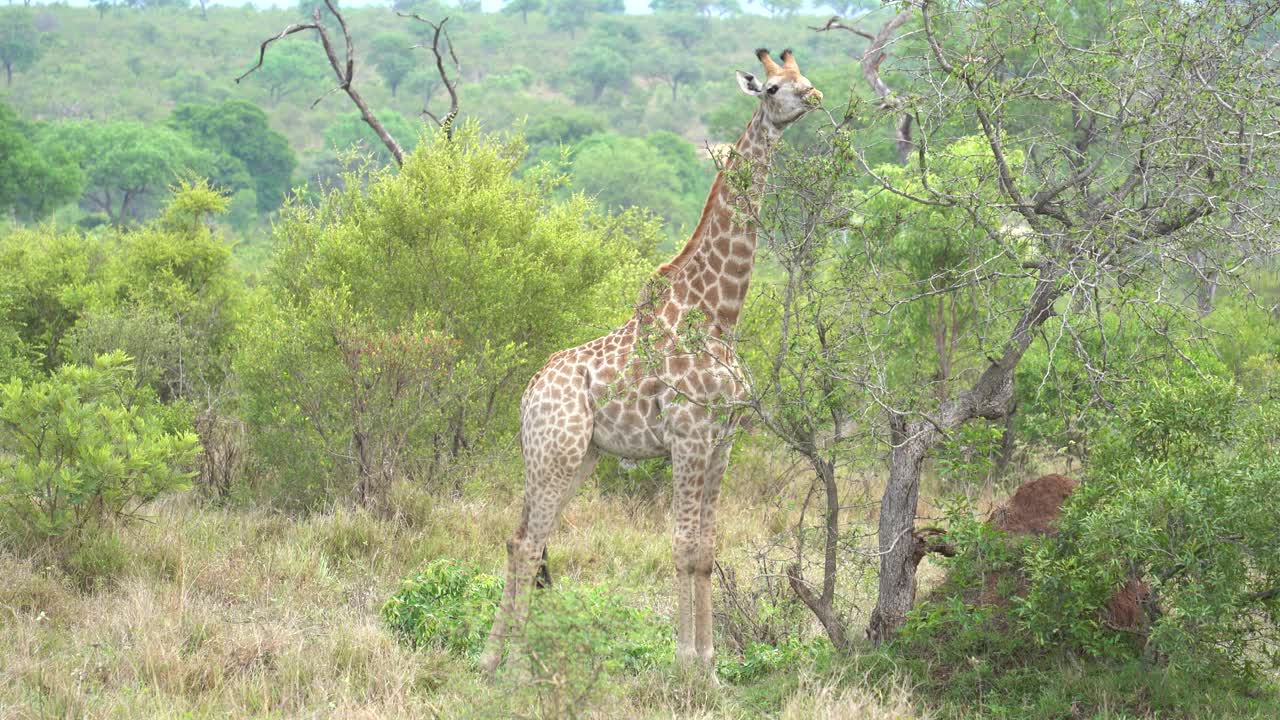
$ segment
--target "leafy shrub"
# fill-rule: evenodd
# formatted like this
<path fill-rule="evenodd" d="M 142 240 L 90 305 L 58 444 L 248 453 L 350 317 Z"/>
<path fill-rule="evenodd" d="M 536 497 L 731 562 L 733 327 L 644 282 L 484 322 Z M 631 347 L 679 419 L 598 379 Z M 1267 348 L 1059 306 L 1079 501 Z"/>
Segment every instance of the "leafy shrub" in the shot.
<path fill-rule="evenodd" d="M 1129 388 L 1115 403 L 1112 417 L 1089 432 L 1088 477 L 1066 501 L 1055 536 L 1020 539 L 1006 536 L 958 505 L 948 509 L 948 540 L 958 555 L 945 561 L 948 579 L 917 606 L 887 652 L 887 660 L 921 682 L 925 693 L 966 717 L 976 696 L 985 696 L 984 705 L 1009 717 L 1067 717 L 1105 706 L 1164 716 L 1193 702 L 1225 708 L 1250 703 L 1238 693 L 1256 694 L 1259 671 L 1276 664 L 1280 557 L 1274 551 L 1280 535 L 1268 500 L 1280 491 L 1280 466 L 1275 453 L 1280 417 L 1273 399 L 1263 395 L 1245 395 L 1211 358 L 1202 358 L 1197 371 L 1186 368 Z M 1108 624 L 1106 609 L 1117 590 L 1135 576 L 1149 584 L 1152 598 L 1142 625 L 1123 631 Z"/>
<path fill-rule="evenodd" d="M 402 582 L 401 588 L 382 607 L 382 617 L 397 637 L 411 647 L 439 647 L 456 653 L 474 656 L 481 651 L 501 596 L 502 584 L 500 579 L 446 559 L 434 561 L 419 573 Z"/>
<path fill-rule="evenodd" d="M 1154 615 L 1140 632 L 1145 653 L 1194 672 L 1225 668 L 1248 677 L 1263 667 L 1280 666 L 1280 656 L 1273 652 L 1280 640 L 1280 526 L 1276 523 L 1272 500 L 1280 491 L 1280 461 L 1275 448 L 1280 432 L 1280 406 L 1243 394 L 1232 380 L 1187 373 L 1181 377 L 1154 379 L 1130 392 L 1118 406 L 1115 419 L 1099 435 L 1087 480 L 1065 505 L 1058 537 L 1040 542 L 1026 563 L 1032 588 L 1022 615 L 1043 644 L 1067 643 L 1091 650 L 1107 644 L 1102 638 L 1113 632 L 1098 620 L 1098 612 L 1112 592 L 1132 574 L 1151 585 Z"/>
<path fill-rule="evenodd" d="M 793 672 L 799 667 L 812 664 L 832 653 L 833 648 L 826 638 L 816 637 L 806 641 L 788 640 L 778 645 L 755 643 L 747 645 L 741 658 L 721 657 L 717 659 L 717 676 L 730 683 L 737 685 L 750 683 L 779 671 Z"/>
<path fill-rule="evenodd" d="M 340 186 L 285 206 L 275 232 L 276 254 L 260 300 L 262 309 L 244 328 L 239 363 L 256 449 L 280 479 L 282 500 L 314 504 L 354 476 L 362 486 L 372 472 L 431 477 L 435 466 L 514 428 L 519 394 L 535 366 L 552 352 L 592 336 L 617 319 L 645 271 L 637 248 L 657 236 L 656 227 L 637 213 L 608 218 L 583 196 L 557 202 L 553 194 L 558 181 L 541 171 L 515 177 L 526 150 L 519 140 L 485 136 L 471 126 L 458 128 L 453 140 L 427 137 L 398 172 L 363 169 L 344 176 Z"/>
<path fill-rule="evenodd" d="M 16 378 L 0 387 L 0 521 L 12 537 L 32 541 L 64 541 L 74 546 L 86 530 L 94 530 L 110 519 L 125 519 L 146 502 L 164 492 L 185 486 L 191 475 L 188 471 L 199 449 L 195 435 L 188 430 L 172 430 L 164 411 L 136 390 L 134 374 L 126 356 L 119 352 L 97 357 L 92 366 L 63 365 L 45 379 L 27 382 Z"/>
<path fill-rule="evenodd" d="M 535 592 L 526 639 L 528 650 L 535 660 L 535 672 L 541 667 L 555 671 L 582 663 L 598 663 L 605 672 L 634 671 L 666 663 L 675 655 L 668 622 L 648 610 L 631 607 L 605 586 L 587 586 L 566 579 L 548 589 Z M 411 647 L 437 647 L 472 657 L 480 654 L 502 593 L 502 580 L 446 558 L 430 563 L 424 570 L 403 582 L 401 588 L 383 605 L 382 616 L 396 636 Z"/>

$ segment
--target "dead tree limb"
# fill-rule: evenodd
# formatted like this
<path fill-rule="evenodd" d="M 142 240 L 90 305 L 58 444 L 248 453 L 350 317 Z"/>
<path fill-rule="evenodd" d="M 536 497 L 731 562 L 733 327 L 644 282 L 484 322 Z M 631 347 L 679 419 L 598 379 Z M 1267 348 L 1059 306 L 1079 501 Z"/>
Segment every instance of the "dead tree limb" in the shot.
<path fill-rule="evenodd" d="M 883 109 L 900 109 L 901 103 L 880 76 L 880 66 L 888 55 L 886 47 L 898 29 L 909 20 L 914 10 L 912 5 L 908 4 L 874 34 L 852 25 L 845 25 L 838 16 L 833 16 L 821 27 L 809 27 L 816 32 L 825 32 L 833 30 L 845 30 L 866 39 L 871 42 L 860 58 L 862 74 L 874 92 Z M 906 164 L 914 148 L 912 137 L 913 114 L 903 109 L 899 115 L 896 127 L 896 136 L 899 164 Z"/>
<path fill-rule="evenodd" d="M 435 58 L 437 71 L 450 97 L 450 108 L 442 118 L 431 112 L 429 108 L 424 106 L 421 114 L 429 118 L 444 130 L 447 138 L 451 140 L 453 136 L 453 123 L 459 111 L 459 100 L 457 92 L 457 77 L 451 79 L 445 66 L 445 56 L 440 47 L 442 35 L 447 46 L 448 56 L 456 73 L 460 74 L 461 68 L 445 26 L 449 19 L 447 16 L 438 23 L 428 20 L 415 13 L 396 12 L 398 16 L 415 19 L 429 26 L 433 32 L 431 45 L 417 44 L 411 47 L 415 49 L 424 47 L 430 49 Z"/>
<path fill-rule="evenodd" d="M 327 9 L 338 21 L 345 46 L 345 62 L 340 58 L 331 39 L 327 28 L 321 20 L 321 9 L 317 7 L 313 12 L 312 21 L 308 23 L 291 24 L 278 34 L 262 42 L 257 63 L 236 79 L 238 83 L 262 66 L 268 46 L 294 33 L 313 30 L 318 34 L 331 66 L 338 80 L 337 86 L 314 101 L 311 106 L 313 108 L 328 95 L 340 90 L 345 92 L 361 113 L 362 120 L 371 127 L 389 151 L 399 166 L 404 162 L 404 152 L 402 147 L 375 116 L 353 84 L 355 62 L 352 39 L 344 17 L 332 0 L 323 0 Z"/>

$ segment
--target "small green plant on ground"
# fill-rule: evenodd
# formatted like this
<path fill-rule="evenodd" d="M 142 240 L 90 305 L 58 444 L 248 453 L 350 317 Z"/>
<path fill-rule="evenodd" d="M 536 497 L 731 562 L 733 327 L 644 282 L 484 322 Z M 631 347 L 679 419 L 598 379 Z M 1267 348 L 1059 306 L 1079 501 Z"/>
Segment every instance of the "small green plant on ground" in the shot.
<path fill-rule="evenodd" d="M 526 640 L 530 654 L 549 664 L 550 657 L 582 652 L 598 658 L 604 671 L 612 673 L 650 668 L 668 662 L 675 655 L 668 622 L 648 609 L 632 607 L 613 591 L 602 585 L 586 585 L 567 579 L 535 594 Z M 502 580 L 450 559 L 439 559 L 403 583 L 382 609 L 383 619 L 401 641 L 413 647 L 437 647 L 474 658 L 482 648 L 502 592 Z"/>

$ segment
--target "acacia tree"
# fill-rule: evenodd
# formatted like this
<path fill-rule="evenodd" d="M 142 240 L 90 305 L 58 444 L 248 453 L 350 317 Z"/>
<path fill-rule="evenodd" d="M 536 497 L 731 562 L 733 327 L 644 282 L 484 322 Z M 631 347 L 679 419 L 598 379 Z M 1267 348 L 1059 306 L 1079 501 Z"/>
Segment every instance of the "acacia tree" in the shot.
<path fill-rule="evenodd" d="M 501 11 L 506 14 L 520 14 L 523 24 L 528 25 L 528 16 L 530 12 L 534 12 L 542 8 L 543 4 L 542 0 L 506 0 Z"/>
<path fill-rule="evenodd" d="M 915 156 L 903 177 L 864 167 L 878 189 L 923 208 L 945 208 L 980 238 L 964 266 L 927 279 L 874 277 L 896 283 L 886 303 L 867 295 L 870 309 L 886 316 L 939 293 L 975 293 L 982 313 L 968 334 L 974 348 L 964 388 L 942 397 L 900 391 L 885 372 L 867 374 L 866 386 L 888 420 L 889 474 L 879 518 L 880 591 L 868 633 L 877 643 L 892 637 L 915 601 L 912 537 L 922 463 L 972 420 L 1004 420 L 1014 408 L 1014 371 L 1038 336 L 1055 352 L 1081 354 L 1096 393 L 1105 394 L 1107 357 L 1090 351 L 1082 336 L 1106 336 L 1103 314 L 1131 313 L 1160 333 L 1164 315 L 1196 313 L 1195 280 L 1211 270 L 1218 283 L 1243 284 L 1247 271 L 1276 250 L 1265 229 L 1274 216 L 1265 198 L 1278 156 L 1275 139 L 1277 78 L 1272 51 L 1254 41 L 1280 5 L 1211 0 L 1189 3 L 1099 3 L 1088 11 L 1049 0 L 980 5 L 919 1 L 922 56 L 907 64 L 913 79 L 906 104 L 916 120 Z M 972 132 L 988 161 L 974 164 L 957 177 L 935 173 L 935 162 L 960 132 Z M 869 349 L 886 339 L 869 323 L 866 336 Z M 1173 351 L 1194 340 L 1167 334 Z"/>
<path fill-rule="evenodd" d="M 407 36 L 394 33 L 381 33 L 373 39 L 372 57 L 377 66 L 378 71 L 390 89 L 394 98 L 401 83 L 413 69 L 415 64 L 410 51 L 411 43 Z"/>
<path fill-rule="evenodd" d="M 161 126 L 148 127 L 136 122 L 99 123 L 76 121 L 49 125 L 42 135 L 42 144 L 65 151 L 80 169 L 84 180 L 82 201 L 86 208 L 102 212 L 112 225 L 123 225 L 141 219 L 157 209 L 161 193 L 176 181 L 187 177 L 212 175 L 217 161 L 212 153 L 196 145 L 189 137 L 170 128 Z"/>
<path fill-rule="evenodd" d="M 1193 358 L 1190 346 L 1200 342 L 1198 288 L 1209 273 L 1221 287 L 1245 292 L 1250 271 L 1277 253 L 1269 191 L 1277 159 L 1275 52 L 1256 40 L 1280 3 L 1261 6 L 1219 0 L 1191 3 L 1103 3 L 1087 12 L 1048 0 L 976 5 L 900 2 L 895 19 L 914 13 L 915 27 L 897 24 L 920 42 L 894 45 L 900 95 L 881 95 L 876 82 L 883 56 L 865 55 L 863 69 L 877 96 L 894 102 L 852 103 L 801 161 L 775 162 L 771 197 L 756 220 L 765 249 L 779 258 L 787 283 L 776 290 L 784 338 L 764 338 L 773 355 L 752 364 L 753 407 L 765 426 L 814 467 L 818 494 L 826 494 L 821 590 L 807 586 L 802 551 L 791 574 L 793 588 L 840 644 L 842 619 L 830 589 L 848 536 L 840 510 L 848 507 L 836 474 L 822 465 L 877 446 L 889 464 L 874 548 L 864 552 L 879 564 L 879 594 L 867 634 L 877 643 L 891 638 L 915 602 L 915 570 L 923 541 L 915 526 L 920 476 L 926 461 L 955 465 L 955 454 L 993 437 L 990 424 L 1007 420 L 1015 407 L 1014 375 L 1032 344 L 1049 368 L 1068 355 L 1080 368 L 1088 403 L 1107 404 L 1116 368 L 1139 366 L 1113 343 L 1114 317 L 1142 326 L 1174 357 Z M 906 163 L 871 165 L 867 155 L 883 155 L 883 121 L 910 118 Z M 940 307 L 950 308 L 944 352 L 928 352 L 937 339 L 930 320 Z M 885 418 L 874 432 L 857 432 L 850 419 Z M 801 519 L 797 537 L 812 534 Z"/>

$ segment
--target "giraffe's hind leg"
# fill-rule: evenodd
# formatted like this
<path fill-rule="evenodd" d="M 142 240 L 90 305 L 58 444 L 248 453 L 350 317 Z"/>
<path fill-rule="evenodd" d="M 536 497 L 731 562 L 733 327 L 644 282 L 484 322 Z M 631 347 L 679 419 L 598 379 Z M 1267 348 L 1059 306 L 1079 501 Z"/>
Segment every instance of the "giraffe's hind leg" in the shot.
<path fill-rule="evenodd" d="M 542 563 L 547 541 L 563 508 L 583 481 L 594 472 L 598 454 L 591 444 L 590 416 L 567 419 L 560 414 L 542 419 L 531 414 L 526 416 L 522 434 L 524 441 L 525 479 L 525 503 L 520 525 L 508 544 L 508 567 L 503 597 L 479 664 L 483 672 L 492 676 L 501 663 L 508 639 L 515 647 L 523 634 L 529 608 L 529 590 Z"/>
<path fill-rule="evenodd" d="M 544 545 L 541 558 L 534 582 L 534 587 L 538 589 L 549 588 L 553 582 L 549 569 L 549 565 L 548 554 L 546 546 Z"/>

